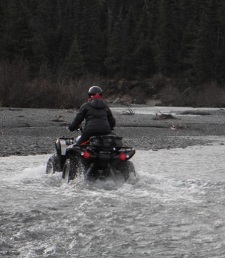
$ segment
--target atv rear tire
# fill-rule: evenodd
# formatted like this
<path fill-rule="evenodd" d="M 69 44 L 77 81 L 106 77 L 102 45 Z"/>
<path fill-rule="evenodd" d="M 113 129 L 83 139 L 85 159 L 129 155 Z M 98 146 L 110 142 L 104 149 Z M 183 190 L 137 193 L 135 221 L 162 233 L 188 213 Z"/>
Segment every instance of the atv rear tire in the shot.
<path fill-rule="evenodd" d="M 56 171 L 56 158 L 54 155 L 50 157 L 47 163 L 46 168 L 46 174 L 54 174 Z"/>
<path fill-rule="evenodd" d="M 130 161 L 125 161 L 121 163 L 118 168 L 119 171 L 123 177 L 126 182 L 130 177 L 136 177 L 136 174 L 134 164 Z"/>

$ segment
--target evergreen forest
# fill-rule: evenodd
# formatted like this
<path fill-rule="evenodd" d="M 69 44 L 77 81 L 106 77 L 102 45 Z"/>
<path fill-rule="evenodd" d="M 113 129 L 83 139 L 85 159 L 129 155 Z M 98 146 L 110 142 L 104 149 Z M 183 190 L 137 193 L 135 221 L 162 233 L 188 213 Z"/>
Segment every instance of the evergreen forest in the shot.
<path fill-rule="evenodd" d="M 225 1 L 218 0 L 62 0 L 0 0 L 0 106 L 46 106 L 55 107 L 66 104 L 59 100 L 64 98 L 71 107 L 77 93 L 79 101 L 83 89 L 92 84 L 100 83 L 107 91 L 107 82 L 120 80 L 144 82 L 158 77 L 158 84 L 166 78 L 173 82 L 178 91 L 182 92 L 189 88 L 196 90 L 206 84 L 221 89 L 225 89 Z M 146 87 L 145 83 L 138 87 Z"/>

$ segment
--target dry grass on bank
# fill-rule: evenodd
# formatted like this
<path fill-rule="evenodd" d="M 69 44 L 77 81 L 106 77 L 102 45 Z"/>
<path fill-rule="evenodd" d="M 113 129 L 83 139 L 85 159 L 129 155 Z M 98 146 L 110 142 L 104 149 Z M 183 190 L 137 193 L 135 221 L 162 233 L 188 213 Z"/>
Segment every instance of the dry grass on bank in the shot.
<path fill-rule="evenodd" d="M 158 97 L 161 101 L 162 104 L 167 106 L 182 106 L 205 107 L 225 107 L 225 89 L 218 86 L 214 83 L 210 83 L 212 84 L 206 84 L 201 87 L 200 86 L 197 90 L 191 87 L 186 88 L 183 92 L 181 92 L 175 87 L 171 85 L 168 86 L 164 88 L 159 92 Z"/>
<path fill-rule="evenodd" d="M 11 107 L 16 107 L 57 108 L 79 108 L 81 104 L 87 100 L 87 92 L 89 87 L 93 85 L 101 85 L 102 79 L 98 77 L 87 75 L 76 80 L 64 81 L 49 77 L 47 71 L 40 71 L 40 74 L 34 79 L 29 79 L 29 65 L 24 61 L 18 60 L 12 63 L 6 62 L 0 63 L 0 106 Z"/>
<path fill-rule="evenodd" d="M 193 86 L 187 86 L 182 92 L 178 88 L 185 88 L 181 85 L 175 86 L 177 82 L 159 75 L 152 78 L 141 81 L 130 81 L 125 79 L 110 81 L 97 76 L 86 75 L 76 80 L 65 81 L 50 77 L 46 67 L 41 70 L 35 79 L 30 79 L 30 69 L 29 64 L 22 60 L 18 60 L 11 63 L 7 62 L 0 63 L 0 106 L 9 107 L 22 107 L 27 108 L 31 107 L 40 108 L 79 108 L 81 104 L 87 100 L 87 92 L 89 87 L 93 85 L 100 85 L 105 91 L 105 97 L 113 103 L 118 99 L 118 103 L 139 104 L 155 103 L 156 105 L 175 106 L 210 107 L 225 107 L 225 89 L 219 86 L 215 83 L 206 84 L 200 87 Z M 131 112 L 126 113 L 131 115 Z"/>

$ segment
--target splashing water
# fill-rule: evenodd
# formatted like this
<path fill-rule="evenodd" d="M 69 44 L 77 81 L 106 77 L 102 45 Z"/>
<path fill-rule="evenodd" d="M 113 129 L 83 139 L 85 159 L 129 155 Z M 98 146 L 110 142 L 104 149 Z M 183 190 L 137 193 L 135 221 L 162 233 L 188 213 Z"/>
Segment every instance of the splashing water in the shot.
<path fill-rule="evenodd" d="M 45 174 L 45 165 L 49 155 L 42 155 L 22 157 L 0 157 L 1 195 L 1 204 L 0 208 L 1 220 L 0 257 L 86 257 L 127 257 L 131 258 L 154 257 L 191 257 L 225 257 L 225 224 L 224 220 L 225 212 L 225 145 L 216 146 L 197 146 L 184 149 L 179 149 L 152 151 L 138 151 L 133 159 L 139 179 L 126 183 L 116 184 L 112 181 L 100 182 L 90 185 L 80 179 L 70 184 L 65 183 L 60 172 L 50 176 Z"/>

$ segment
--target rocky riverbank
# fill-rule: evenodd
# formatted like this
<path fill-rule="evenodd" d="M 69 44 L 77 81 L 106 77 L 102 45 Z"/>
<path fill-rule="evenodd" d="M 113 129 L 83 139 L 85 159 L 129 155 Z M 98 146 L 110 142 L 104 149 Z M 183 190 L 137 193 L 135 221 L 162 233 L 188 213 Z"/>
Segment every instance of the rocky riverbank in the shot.
<path fill-rule="evenodd" d="M 182 111 L 178 111 L 175 115 L 169 115 L 159 111 L 163 108 L 158 107 L 158 113 L 146 114 L 140 114 L 133 111 L 133 107 L 124 107 L 118 108 L 112 107 L 113 113 L 117 121 L 117 125 L 114 131 L 118 135 L 123 136 L 125 145 L 133 146 L 137 149 L 153 149 L 155 150 L 163 148 L 184 148 L 188 146 L 211 144 L 216 139 L 220 144 L 224 144 L 225 132 L 225 109 L 215 109 L 193 110 L 187 109 Z M 0 128 L 0 156 L 19 155 L 28 155 L 50 153 L 54 152 L 54 143 L 55 139 L 61 136 L 76 137 L 80 132 L 70 132 L 66 130 L 66 123 L 71 122 L 75 115 L 76 110 L 54 109 L 31 109 L 9 108 L 0 108 L 0 119 L 1 123 Z"/>

